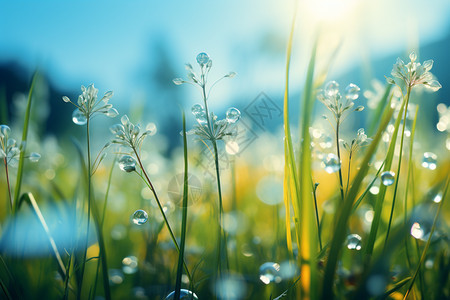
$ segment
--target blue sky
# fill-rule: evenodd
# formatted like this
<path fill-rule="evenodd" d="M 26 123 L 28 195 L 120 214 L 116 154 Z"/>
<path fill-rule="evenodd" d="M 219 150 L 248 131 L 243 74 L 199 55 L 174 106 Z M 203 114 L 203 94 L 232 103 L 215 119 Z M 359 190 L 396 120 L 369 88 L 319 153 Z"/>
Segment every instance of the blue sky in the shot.
<path fill-rule="evenodd" d="M 37 1 L 2 1 L 0 5 L 0 61 L 15 60 L 25 65 L 30 71 L 37 67 L 49 72 L 52 82 L 63 89 L 78 91 L 80 85 L 94 82 L 101 91 L 114 90 L 119 99 L 131 99 L 143 94 L 146 90 L 144 80 L 139 77 L 143 68 L 151 68 L 159 59 L 152 50 L 155 43 L 164 41 L 180 76 L 184 75 L 183 63 L 193 62 L 198 52 L 206 51 L 214 58 L 214 75 L 219 76 L 233 70 L 240 74 L 233 85 L 234 93 L 227 84 L 218 89 L 219 98 L 229 98 L 248 90 L 282 90 L 284 65 L 284 50 L 293 11 L 293 1 L 260 0 L 240 1 L 52 1 Z M 331 46 L 337 40 L 345 42 L 334 69 L 334 73 L 359 62 L 360 46 L 374 58 L 405 51 L 417 44 L 424 44 L 437 40 L 450 33 L 450 2 L 446 0 L 421 1 L 413 0 L 390 1 L 346 0 L 340 1 L 342 7 L 336 6 L 333 0 L 300 1 L 294 61 L 300 66 L 293 72 L 293 78 L 301 79 L 311 43 L 311 34 L 319 19 L 325 22 Z"/>

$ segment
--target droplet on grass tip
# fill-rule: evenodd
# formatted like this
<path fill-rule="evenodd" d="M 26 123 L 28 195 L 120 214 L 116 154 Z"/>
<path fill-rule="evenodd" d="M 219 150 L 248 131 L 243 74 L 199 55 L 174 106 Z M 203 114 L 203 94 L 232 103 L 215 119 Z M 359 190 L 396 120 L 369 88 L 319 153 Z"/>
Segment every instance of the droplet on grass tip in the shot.
<path fill-rule="evenodd" d="M 263 264 L 262 264 L 259 269 L 259 278 L 263 283 L 267 285 L 268 284 L 274 282 L 278 283 L 281 282 L 281 278 L 279 274 L 280 269 L 280 265 L 277 263 L 271 262 L 267 262 Z"/>
<path fill-rule="evenodd" d="M 383 185 L 388 186 L 392 185 L 394 183 L 395 173 L 391 171 L 386 171 L 381 174 L 381 180 L 383 184 Z"/>
<path fill-rule="evenodd" d="M 241 114 L 239 110 L 236 108 L 232 107 L 228 109 L 226 113 L 226 119 L 228 122 L 229 123 L 233 124 L 237 122 L 239 119 Z"/>
<path fill-rule="evenodd" d="M 347 238 L 346 245 L 348 249 L 353 250 L 357 250 L 357 251 L 361 250 L 362 245 L 361 244 L 361 237 L 357 234 L 351 234 L 347 236 Z"/>
<path fill-rule="evenodd" d="M 431 152 L 425 152 L 423 155 L 422 163 L 422 167 L 432 170 L 435 170 L 437 166 L 437 155 Z"/>
<path fill-rule="evenodd" d="M 136 163 L 135 159 L 131 156 L 129 155 L 125 155 L 121 157 L 118 162 L 119 164 L 119 168 L 123 171 L 127 172 L 127 173 L 135 171 Z"/>
<path fill-rule="evenodd" d="M 196 294 L 189 290 L 184 289 L 180 289 L 180 300 L 198 300 L 198 296 Z M 166 296 L 165 300 L 174 300 L 175 298 L 175 291 L 173 291 L 168 295 Z"/>
<path fill-rule="evenodd" d="M 143 210 L 139 209 L 134 212 L 132 218 L 132 222 L 137 225 L 142 225 L 146 223 L 148 219 L 148 213 Z"/>
<path fill-rule="evenodd" d="M 326 172 L 330 174 L 338 171 L 341 167 L 341 163 L 337 155 L 333 154 L 334 153 L 329 153 L 323 160 L 321 165 L 324 168 Z"/>
<path fill-rule="evenodd" d="M 74 110 L 72 116 L 72 121 L 77 125 L 85 125 L 87 123 L 87 119 L 85 115 L 84 115 L 78 108 Z"/>

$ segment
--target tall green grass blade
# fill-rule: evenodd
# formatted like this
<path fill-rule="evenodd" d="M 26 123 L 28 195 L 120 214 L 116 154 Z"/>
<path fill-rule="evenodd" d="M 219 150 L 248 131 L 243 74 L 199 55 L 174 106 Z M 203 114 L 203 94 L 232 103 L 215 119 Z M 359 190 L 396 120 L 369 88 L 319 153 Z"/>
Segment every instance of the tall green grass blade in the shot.
<path fill-rule="evenodd" d="M 447 178 L 444 190 L 441 201 L 440 202 L 435 216 L 433 222 L 429 236 L 427 242 L 423 251 L 419 262 L 412 278 L 409 286 L 406 293 L 405 294 L 403 299 L 407 299 L 416 279 L 420 269 L 425 260 L 425 258 L 431 242 L 431 239 L 436 228 L 436 224 L 440 213 L 443 206 L 443 204 L 448 196 L 447 194 L 450 181 L 450 175 L 448 175 L 447 174 Z M 421 292 L 423 292 L 423 290 L 424 286 L 422 286 Z M 450 170 L 448 170 L 447 173 L 448 174 Z"/>
<path fill-rule="evenodd" d="M 32 98 L 35 84 L 38 74 L 39 73 L 35 72 L 32 79 L 30 89 L 29 89 L 27 105 L 24 120 L 24 124 L 22 134 L 21 150 L 19 160 L 15 190 L 14 196 L 14 200 L 13 213 L 15 213 L 18 207 L 18 204 L 20 193 L 23 176 L 24 170 L 24 163 L 25 157 L 26 145 L 31 114 Z"/>
<path fill-rule="evenodd" d="M 297 9 L 295 6 L 287 48 L 286 68 L 285 77 L 285 86 L 283 111 L 284 127 L 284 136 L 285 170 L 283 182 L 284 188 L 283 196 L 286 210 L 286 226 L 287 244 L 290 251 L 292 252 L 291 222 L 290 211 L 290 198 L 292 201 L 295 219 L 295 226 L 297 234 L 297 244 L 300 245 L 300 230 L 298 221 L 300 216 L 298 207 L 299 191 L 297 176 L 297 168 L 295 160 L 289 118 L 289 76 L 291 56 Z"/>
<path fill-rule="evenodd" d="M 404 142 L 405 130 L 407 119 L 407 111 L 410 95 L 411 88 L 409 88 L 406 97 L 406 102 L 404 111 L 403 122 L 401 138 L 400 145 L 400 151 L 399 155 L 397 171 L 395 183 L 394 188 L 394 192 L 391 209 L 388 225 L 386 232 L 386 236 L 385 240 L 387 241 L 388 239 L 391 225 L 394 212 L 395 205 L 398 188 L 399 179 L 400 179 L 401 166 L 403 154 L 403 148 Z"/>
<path fill-rule="evenodd" d="M 381 219 L 382 209 L 385 198 L 387 188 L 384 184 L 380 185 L 380 190 L 375 204 L 374 217 L 372 222 L 368 240 L 366 244 L 364 253 L 365 257 L 365 263 L 367 266 L 370 262 L 373 249 Z M 394 155 L 396 142 L 400 125 L 401 123 L 403 112 L 406 108 L 407 98 L 409 98 L 409 91 L 408 94 L 403 100 L 398 114 L 394 125 L 394 129 L 385 160 L 385 165 L 383 171 L 390 171 Z"/>
<path fill-rule="evenodd" d="M 309 129 L 311 124 L 313 105 L 315 100 L 314 83 L 314 73 L 318 39 L 316 39 L 313 48 L 308 67 L 302 102 L 301 133 L 300 164 L 299 170 L 300 190 L 299 204 L 300 208 L 300 228 L 301 242 L 299 245 L 299 255 L 304 263 L 300 266 L 302 275 L 301 284 L 305 298 L 318 299 L 318 277 L 316 257 L 319 248 L 318 243 L 318 233 L 315 231 L 319 228 L 315 227 L 313 191 L 311 183 L 312 174 L 311 171 L 311 147 L 310 149 L 311 140 Z"/>
<path fill-rule="evenodd" d="M 409 150 L 409 160 L 407 172 L 407 178 L 405 186 L 404 199 L 404 223 L 406 227 L 406 225 L 408 221 L 408 196 L 409 186 L 411 179 L 413 164 L 413 149 L 415 133 L 418 113 L 419 106 L 417 104 L 414 120 L 412 125 L 411 132 Z M 405 243 L 406 261 L 409 267 L 411 267 L 411 263 L 408 239 L 405 239 Z"/>
<path fill-rule="evenodd" d="M 188 207 L 188 152 L 187 148 L 186 127 L 185 115 L 184 110 L 182 114 L 183 132 L 183 138 L 184 160 L 184 173 L 183 190 L 182 221 L 181 236 L 179 256 L 177 270 L 176 282 L 174 299 L 180 299 L 181 280 L 183 268 L 184 256 L 185 243 L 186 235 L 187 213 Z"/>
<path fill-rule="evenodd" d="M 330 245 L 330 249 L 327 263 L 325 269 L 322 290 L 322 299 L 332 299 L 334 295 L 333 291 L 334 277 L 338 261 L 343 243 L 346 237 L 346 230 L 354 201 L 357 195 L 362 182 L 366 175 L 369 169 L 369 163 L 372 159 L 374 155 L 382 136 L 383 132 L 387 126 L 392 116 L 393 112 L 389 105 L 386 105 L 380 125 L 367 151 L 361 164 L 361 168 L 356 175 L 349 192 L 343 204 L 339 215 L 336 216 L 337 221 L 335 222 L 336 226 L 333 233 L 333 238 Z"/>

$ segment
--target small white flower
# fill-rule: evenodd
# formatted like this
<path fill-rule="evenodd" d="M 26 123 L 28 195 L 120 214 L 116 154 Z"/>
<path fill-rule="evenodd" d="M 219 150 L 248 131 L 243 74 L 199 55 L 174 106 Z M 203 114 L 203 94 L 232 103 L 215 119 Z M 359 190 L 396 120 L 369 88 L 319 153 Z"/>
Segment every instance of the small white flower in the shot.
<path fill-rule="evenodd" d="M 79 119 L 82 115 L 82 118 L 87 120 L 93 117 L 97 113 L 103 114 L 108 117 L 115 117 L 118 115 L 118 111 L 110 104 L 108 103 L 110 99 L 113 95 L 113 92 L 111 91 L 106 92 L 102 98 L 98 100 L 97 98 L 98 90 L 92 84 L 87 87 L 81 86 L 82 94 L 78 96 L 77 103 L 72 102 L 66 95 L 62 97 L 63 101 L 67 103 L 71 103 L 78 108 L 75 111 Z M 84 125 L 86 122 L 78 120 L 78 122 L 75 117 L 74 122 L 79 125 Z"/>
<path fill-rule="evenodd" d="M 435 79 L 433 74 L 430 71 L 433 65 L 433 60 L 429 60 L 425 61 L 422 66 L 419 62 L 416 62 L 417 58 L 416 54 L 413 52 L 409 55 L 410 61 L 407 65 L 398 57 L 396 64 L 394 64 L 391 74 L 394 78 L 387 78 L 387 82 L 390 84 L 394 84 L 398 86 L 403 90 L 406 88 L 411 88 L 415 86 L 422 85 L 430 90 L 434 92 L 438 90 L 442 87 L 440 83 Z"/>
<path fill-rule="evenodd" d="M 329 81 L 322 90 L 320 90 L 316 98 L 325 105 L 333 114 L 337 122 L 340 124 L 343 120 L 344 113 L 350 110 L 354 105 L 354 101 L 359 97 L 359 93 L 360 89 L 356 84 L 350 83 L 346 88 L 345 99 L 345 103 L 343 100 L 341 94 L 339 90 L 339 84 L 335 81 Z M 365 108 L 363 106 L 359 106 L 354 109 L 354 111 L 361 111 Z"/>

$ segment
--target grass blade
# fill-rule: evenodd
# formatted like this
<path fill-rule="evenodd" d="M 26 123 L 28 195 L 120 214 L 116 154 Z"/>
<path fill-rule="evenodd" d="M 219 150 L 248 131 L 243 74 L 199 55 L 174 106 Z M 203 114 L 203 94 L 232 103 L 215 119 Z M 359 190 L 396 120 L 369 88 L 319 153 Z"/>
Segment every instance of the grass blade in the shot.
<path fill-rule="evenodd" d="M 37 76 L 39 75 L 35 72 L 32 79 L 31 84 L 29 91 L 25 117 L 24 118 L 24 124 L 22 134 L 21 150 L 19 160 L 15 190 L 14 196 L 14 200 L 13 213 L 15 213 L 18 208 L 18 204 L 21 187 L 23 175 L 24 167 L 24 161 L 25 157 L 26 145 L 28 135 L 28 131 L 30 120 L 31 112 L 32 98 L 35 84 Z"/>
<path fill-rule="evenodd" d="M 298 206 L 294 203 L 298 203 L 299 195 L 299 190 L 297 176 L 297 168 L 294 155 L 289 118 L 289 76 L 291 55 L 296 18 L 297 6 L 294 9 L 294 14 L 292 22 L 291 29 L 288 41 L 286 66 L 285 81 L 284 104 L 283 110 L 284 128 L 284 139 L 285 137 L 284 147 L 285 159 L 284 188 L 283 196 L 286 209 L 286 224 L 287 244 L 290 251 L 292 252 L 291 225 L 290 220 L 290 199 L 292 200 L 295 218 L 295 224 L 297 235 L 297 243 L 300 244 L 299 236 L 300 230 L 298 222 L 299 218 L 299 211 Z"/>
<path fill-rule="evenodd" d="M 299 169 L 300 189 L 300 196 L 297 200 L 302 200 L 298 203 L 300 210 L 300 229 L 301 241 L 299 245 L 299 255 L 304 263 L 300 266 L 302 275 L 301 284 L 304 298 L 318 299 L 318 278 L 316 258 L 318 249 L 318 236 L 315 218 L 313 194 L 313 189 L 311 183 L 312 174 L 311 171 L 311 138 L 309 132 L 315 95 L 314 88 L 314 74 L 316 54 L 318 41 L 316 38 L 313 48 L 308 68 L 302 101 L 301 134 L 300 165 Z"/>
<path fill-rule="evenodd" d="M 382 120 L 376 134 L 373 139 L 361 164 L 361 168 L 356 175 L 347 197 L 346 197 L 339 215 L 336 216 L 337 220 L 336 225 L 330 247 L 329 255 L 327 264 L 326 264 L 322 290 L 322 299 L 331 299 L 334 297 L 333 290 L 334 276 L 341 249 L 346 236 L 346 230 L 354 201 L 358 193 L 359 188 L 369 169 L 369 163 L 374 155 L 382 136 L 383 132 L 387 126 L 392 116 L 393 112 L 389 105 L 387 105 L 383 114 Z"/>
<path fill-rule="evenodd" d="M 385 185 L 381 184 L 379 193 L 376 201 L 374 213 L 374 217 L 372 222 L 368 240 L 365 249 L 365 263 L 367 266 L 370 262 L 373 249 L 376 239 L 377 232 L 380 224 L 383 205 L 387 189 Z M 403 112 L 406 108 L 405 106 L 407 98 L 405 97 L 402 102 L 399 112 L 394 125 L 394 130 L 391 141 L 389 145 L 388 152 L 385 161 L 385 165 L 383 171 L 390 171 L 391 168 L 395 150 L 395 146 L 402 117 Z"/>
<path fill-rule="evenodd" d="M 184 253 L 186 234 L 187 215 L 188 195 L 188 153 L 187 149 L 186 126 L 185 115 L 184 110 L 182 114 L 183 130 L 183 138 L 184 160 L 184 173 L 183 190 L 182 221 L 181 236 L 179 256 L 177 269 L 177 273 L 175 291 L 174 299 L 179 299 L 180 295 L 181 284 L 181 280 L 183 268 L 184 257 Z"/>

